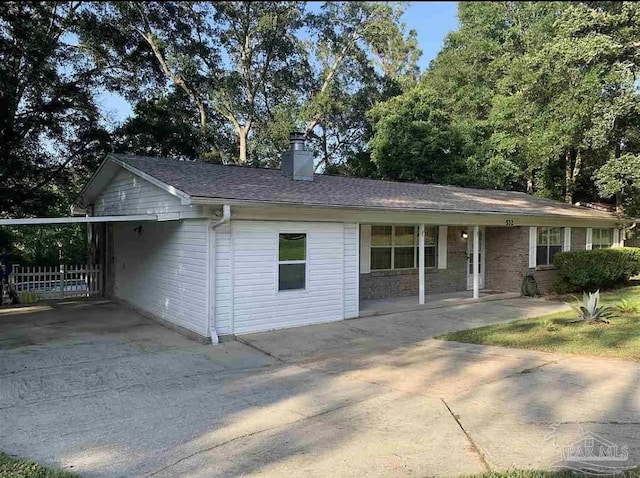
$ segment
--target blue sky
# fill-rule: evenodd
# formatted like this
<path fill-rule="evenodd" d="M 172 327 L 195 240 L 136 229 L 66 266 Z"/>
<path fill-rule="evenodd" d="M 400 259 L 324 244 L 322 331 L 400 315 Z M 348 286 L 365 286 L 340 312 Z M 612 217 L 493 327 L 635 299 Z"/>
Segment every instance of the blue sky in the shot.
<path fill-rule="evenodd" d="M 420 62 L 421 71 L 425 70 L 441 48 L 445 37 L 448 32 L 457 28 L 458 24 L 456 2 L 411 2 L 403 18 L 408 29 L 416 29 L 420 47 L 423 52 Z M 121 97 L 109 94 L 102 94 L 99 100 L 108 117 L 115 122 L 121 122 L 131 114 L 131 106 Z"/>

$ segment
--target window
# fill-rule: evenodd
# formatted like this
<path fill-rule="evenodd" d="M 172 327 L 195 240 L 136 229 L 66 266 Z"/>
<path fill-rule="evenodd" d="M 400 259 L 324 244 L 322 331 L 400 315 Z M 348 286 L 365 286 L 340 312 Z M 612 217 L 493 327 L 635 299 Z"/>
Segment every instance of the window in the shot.
<path fill-rule="evenodd" d="M 418 247 L 417 226 L 408 226 L 372 225 L 371 230 L 371 270 L 415 269 L 418 265 Z M 437 257 L 436 253 L 437 237 L 437 227 L 425 227 L 425 268 L 435 268 Z"/>
<path fill-rule="evenodd" d="M 537 248 L 537 254 L 536 265 L 551 265 L 553 261 L 553 257 L 558 253 L 562 251 L 564 238 L 564 228 L 556 227 L 557 228 L 542 227 L 538 227 Z"/>
<path fill-rule="evenodd" d="M 306 233 L 279 233 L 278 280 L 278 291 L 305 289 L 306 281 Z"/>
<path fill-rule="evenodd" d="M 599 249 L 608 248 L 612 247 L 613 241 L 613 230 L 609 228 L 605 229 L 598 229 L 594 228 L 592 231 L 592 249 Z"/>

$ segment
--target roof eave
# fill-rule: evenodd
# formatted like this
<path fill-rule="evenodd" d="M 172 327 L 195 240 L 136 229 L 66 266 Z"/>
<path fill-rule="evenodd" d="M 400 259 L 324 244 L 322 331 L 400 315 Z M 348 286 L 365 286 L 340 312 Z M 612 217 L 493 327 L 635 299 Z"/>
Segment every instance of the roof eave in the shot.
<path fill-rule="evenodd" d="M 350 205 L 337 205 L 296 203 L 280 201 L 264 201 L 246 200 L 230 198 L 217 198 L 198 196 L 191 196 L 191 203 L 201 205 L 215 205 L 226 204 L 239 206 L 262 207 L 266 208 L 271 207 L 307 207 L 317 209 L 346 210 L 388 212 L 450 214 L 460 214 L 490 216 L 516 216 L 539 217 L 567 218 L 574 220 L 584 219 L 585 220 L 603 221 L 616 223 L 631 224 L 637 221 L 636 219 L 626 218 L 621 218 L 613 215 L 609 216 L 591 216 L 539 213 L 491 211 L 485 211 L 454 209 L 443 209 L 393 208 Z"/>

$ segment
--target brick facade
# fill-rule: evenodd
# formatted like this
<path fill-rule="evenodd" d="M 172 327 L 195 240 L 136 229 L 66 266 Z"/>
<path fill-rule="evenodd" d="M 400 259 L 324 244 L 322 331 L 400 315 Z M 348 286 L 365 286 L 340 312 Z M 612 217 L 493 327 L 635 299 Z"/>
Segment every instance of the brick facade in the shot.
<path fill-rule="evenodd" d="M 425 294 L 433 294 L 462 291 L 466 290 L 466 240 L 461 238 L 462 227 L 450 226 L 447 229 L 447 269 L 437 270 L 427 270 L 425 276 Z M 360 299 L 364 300 L 411 296 L 418 296 L 419 278 L 418 268 L 409 270 L 387 271 L 376 271 L 366 274 L 360 274 Z"/>
<path fill-rule="evenodd" d="M 520 293 L 524 276 L 528 273 L 533 275 L 541 293 L 546 294 L 551 292 L 556 272 L 553 268 L 546 267 L 535 269 L 529 269 L 529 227 L 486 227 L 485 232 L 485 289 Z M 461 230 L 468 230 L 471 239 L 471 227 L 467 228 L 448 226 L 448 262 L 446 270 L 428 270 L 426 274 L 425 293 L 432 294 L 463 291 L 467 289 L 466 260 L 467 240 L 461 239 Z M 398 271 L 381 271 L 360 275 L 360 300 L 409 296 L 418 295 L 419 277 L 417 269 Z M 571 228 L 571 250 L 586 250 L 586 228 Z"/>
<path fill-rule="evenodd" d="M 579 228 L 575 227 L 571 229 L 571 251 L 586 250 L 586 228 Z"/>
<path fill-rule="evenodd" d="M 529 227 L 487 227 L 486 232 L 486 273 L 485 282 L 487 289 L 499 290 L 509 292 L 520 292 L 523 279 L 528 272 L 533 275 L 541 293 L 546 294 L 551 292 L 556 273 L 552 267 L 543 267 L 535 269 L 529 269 Z M 571 228 L 571 250 L 586 250 L 586 228 Z"/>

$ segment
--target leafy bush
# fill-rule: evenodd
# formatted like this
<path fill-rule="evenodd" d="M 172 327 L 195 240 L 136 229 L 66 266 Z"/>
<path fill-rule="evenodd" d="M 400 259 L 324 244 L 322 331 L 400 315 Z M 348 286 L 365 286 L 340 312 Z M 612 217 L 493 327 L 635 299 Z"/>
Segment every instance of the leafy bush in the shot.
<path fill-rule="evenodd" d="M 578 251 L 557 253 L 554 258 L 554 264 L 558 270 L 558 276 L 554 286 L 556 292 L 564 293 L 568 291 L 591 291 L 597 289 L 608 289 L 625 283 L 632 276 L 640 274 L 640 248 L 613 248 L 587 251 Z"/>

